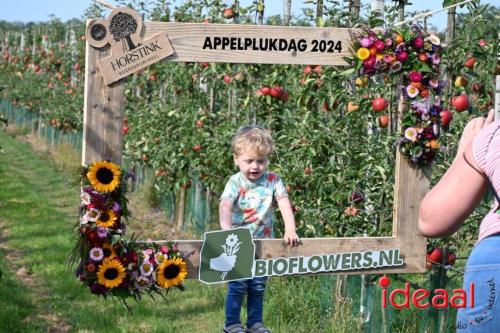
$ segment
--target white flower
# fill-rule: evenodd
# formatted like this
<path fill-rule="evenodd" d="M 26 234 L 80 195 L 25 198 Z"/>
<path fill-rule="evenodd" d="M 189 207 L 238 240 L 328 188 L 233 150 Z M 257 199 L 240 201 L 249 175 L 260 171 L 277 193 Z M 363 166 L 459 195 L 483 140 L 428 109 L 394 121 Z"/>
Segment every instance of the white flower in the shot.
<path fill-rule="evenodd" d="M 89 205 L 91 202 L 91 198 L 90 194 L 84 191 L 81 191 L 81 203 L 84 205 Z"/>
<path fill-rule="evenodd" d="M 406 129 L 404 134 L 405 138 L 413 142 L 415 142 L 417 139 L 417 130 L 415 128 L 411 127 L 410 127 Z"/>
<path fill-rule="evenodd" d="M 230 234 L 226 239 L 226 245 L 229 247 L 233 247 L 238 243 L 238 239 L 237 235 L 233 234 Z"/>
<path fill-rule="evenodd" d="M 155 259 L 158 264 L 159 264 L 165 260 L 167 258 L 166 255 L 161 252 L 157 252 L 155 255 Z"/>
<path fill-rule="evenodd" d="M 90 259 L 92 259 L 94 261 L 99 261 L 103 259 L 104 255 L 104 253 L 102 249 L 98 247 L 95 247 L 91 249 L 89 253 Z"/>
<path fill-rule="evenodd" d="M 149 276 L 154 272 L 154 268 L 152 263 L 148 261 L 144 261 L 140 266 L 140 269 L 142 276 Z"/>
<path fill-rule="evenodd" d="M 151 281 L 147 277 L 143 276 L 139 276 L 134 282 L 135 287 L 139 290 L 142 290 L 147 288 L 151 285 Z"/>
<path fill-rule="evenodd" d="M 88 222 L 94 222 L 100 217 L 100 213 L 98 209 L 93 208 L 88 211 L 87 211 L 85 216 Z"/>
<path fill-rule="evenodd" d="M 419 90 L 415 87 L 412 85 L 408 85 L 406 89 L 406 91 L 409 97 L 412 98 L 416 97 L 419 93 Z"/>
<path fill-rule="evenodd" d="M 425 41 L 429 41 L 432 44 L 436 46 L 439 46 L 440 44 L 440 40 L 438 36 L 434 35 L 431 35 L 426 38 L 425 37 Z"/>
<path fill-rule="evenodd" d="M 88 222 L 88 219 L 87 215 L 84 215 L 80 217 L 80 225 L 84 225 L 88 224 L 89 220 Z"/>

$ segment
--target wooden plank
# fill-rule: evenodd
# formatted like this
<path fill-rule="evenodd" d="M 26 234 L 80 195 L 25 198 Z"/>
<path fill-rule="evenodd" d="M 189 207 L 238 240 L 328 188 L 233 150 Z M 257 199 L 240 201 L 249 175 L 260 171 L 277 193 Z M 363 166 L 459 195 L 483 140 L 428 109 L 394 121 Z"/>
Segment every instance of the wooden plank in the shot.
<path fill-rule="evenodd" d="M 403 244 L 414 251 L 413 255 L 418 259 L 418 272 L 425 272 L 425 265 L 426 239 L 418 229 L 418 217 L 420 204 L 423 198 L 430 188 L 430 167 L 420 168 L 411 165 L 398 149 L 396 153 L 395 187 L 394 192 L 393 225 L 393 235 Z M 401 95 L 399 102 L 398 109 L 398 122 L 400 127 L 405 107 L 405 101 Z"/>
<path fill-rule="evenodd" d="M 84 117 L 83 132 L 82 165 L 87 165 L 95 161 L 106 159 L 121 165 L 122 157 L 122 143 L 123 137 L 122 130 L 122 113 L 126 100 L 124 93 L 124 81 L 122 80 L 108 86 L 104 81 L 102 75 L 98 69 L 97 64 L 98 60 L 108 55 L 109 48 L 98 50 L 92 47 L 87 42 L 86 49 L 85 82 L 84 99 Z"/>
<path fill-rule="evenodd" d="M 306 238 L 301 240 L 301 245 L 297 247 L 290 247 L 285 245 L 281 239 L 276 239 L 254 240 L 256 247 L 256 259 L 265 259 L 281 257 L 286 257 L 309 256 L 323 254 L 331 254 L 349 252 L 359 252 L 371 250 L 382 250 L 398 248 L 405 262 L 404 266 L 364 270 L 339 271 L 328 274 L 360 274 L 360 272 L 373 274 L 382 273 L 421 273 L 425 271 L 425 244 L 416 244 L 400 238 L 392 237 L 371 237 L 367 238 L 359 237 L 347 237 L 345 238 Z M 173 242 L 177 243 L 180 251 L 193 252 L 193 254 L 188 261 L 188 278 L 194 279 L 198 279 L 200 257 L 200 253 L 203 241 L 199 240 L 174 240 Z M 414 248 L 411 246 L 419 246 L 422 248 Z M 157 241 L 160 243 L 165 241 Z"/>
<path fill-rule="evenodd" d="M 323 28 L 251 25 L 190 23 L 152 22 L 145 22 L 145 38 L 148 38 L 160 32 L 166 33 L 176 54 L 166 58 L 167 61 L 197 62 L 255 63 L 270 64 L 296 64 L 347 65 L 343 58 L 350 55 L 349 51 L 352 35 L 361 30 L 342 28 Z M 258 49 L 261 41 L 263 47 L 267 40 L 268 46 L 271 40 L 278 40 L 274 43 L 278 48 L 280 39 L 289 46 L 293 40 L 298 47 L 300 39 L 304 41 L 299 45 L 306 45 L 305 51 L 287 49 L 286 51 L 263 50 L 253 50 L 254 40 Z M 213 47 L 216 38 L 226 38 L 229 43 L 224 50 L 219 46 L 215 49 L 202 49 L 208 37 Z M 327 45 L 324 52 L 311 52 L 316 42 Z M 341 53 L 334 49 L 338 42 L 342 48 Z M 237 48 L 245 48 L 245 40 L 252 44 L 243 50 Z"/>

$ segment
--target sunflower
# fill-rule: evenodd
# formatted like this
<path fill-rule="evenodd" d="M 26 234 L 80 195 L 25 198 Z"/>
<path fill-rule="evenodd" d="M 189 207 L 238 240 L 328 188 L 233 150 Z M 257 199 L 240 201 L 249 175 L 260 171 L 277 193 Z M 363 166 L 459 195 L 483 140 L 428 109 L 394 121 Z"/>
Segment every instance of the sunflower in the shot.
<path fill-rule="evenodd" d="M 186 277 L 188 273 L 187 268 L 185 261 L 178 257 L 171 259 L 165 260 L 158 266 L 156 276 L 158 285 L 164 288 L 168 288 L 181 284 Z"/>
<path fill-rule="evenodd" d="M 104 259 L 108 259 L 116 257 L 117 255 L 113 247 L 110 243 L 106 242 L 105 242 L 102 247 L 104 258 Z"/>
<path fill-rule="evenodd" d="M 111 192 L 117 188 L 120 182 L 120 176 L 121 172 L 119 166 L 111 162 L 106 161 L 102 161 L 93 163 L 89 168 L 87 173 L 87 177 L 91 184 L 94 189 L 100 192 Z"/>
<path fill-rule="evenodd" d="M 113 226 L 117 218 L 116 213 L 112 210 L 109 210 L 102 212 L 96 222 L 96 223 L 98 227 L 109 228 Z"/>
<path fill-rule="evenodd" d="M 108 288 L 114 288 L 120 285 L 124 279 L 126 275 L 125 273 L 125 269 L 122 264 L 118 261 L 113 259 L 105 259 L 102 265 L 100 265 L 97 273 L 98 283 Z"/>

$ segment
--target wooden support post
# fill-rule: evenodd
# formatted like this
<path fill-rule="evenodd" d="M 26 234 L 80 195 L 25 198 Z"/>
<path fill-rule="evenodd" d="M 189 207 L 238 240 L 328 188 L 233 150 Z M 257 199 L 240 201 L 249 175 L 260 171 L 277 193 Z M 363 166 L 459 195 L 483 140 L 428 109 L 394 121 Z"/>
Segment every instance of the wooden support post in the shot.
<path fill-rule="evenodd" d="M 122 161 L 122 147 L 123 135 L 121 130 L 123 114 L 122 114 L 126 100 L 124 93 L 124 81 L 121 80 L 109 86 L 106 85 L 102 76 L 99 72 L 97 64 L 98 59 L 107 56 L 107 52 L 93 48 L 87 42 L 86 49 L 86 55 L 85 78 L 86 82 L 84 94 L 84 112 L 83 135 L 82 164 L 87 165 L 97 160 L 106 159 L 120 165 Z"/>

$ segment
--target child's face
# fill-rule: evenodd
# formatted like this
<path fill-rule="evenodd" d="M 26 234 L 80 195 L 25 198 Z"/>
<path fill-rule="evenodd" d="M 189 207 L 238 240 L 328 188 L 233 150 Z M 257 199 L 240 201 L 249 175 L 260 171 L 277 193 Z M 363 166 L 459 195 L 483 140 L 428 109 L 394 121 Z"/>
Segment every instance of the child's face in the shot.
<path fill-rule="evenodd" d="M 238 155 L 234 155 L 234 160 L 243 174 L 248 180 L 253 181 L 258 180 L 263 174 L 266 170 L 268 165 L 269 160 L 267 155 L 263 155 L 258 153 L 252 148 L 246 148 L 242 153 Z"/>

